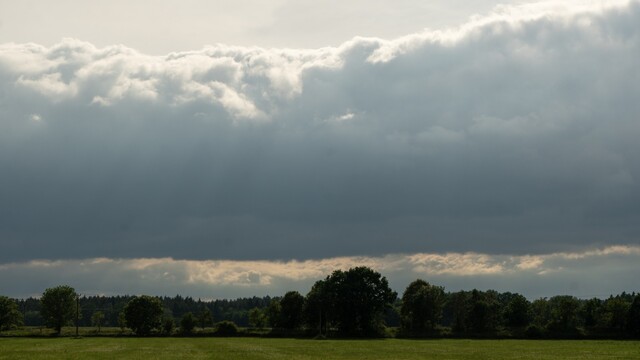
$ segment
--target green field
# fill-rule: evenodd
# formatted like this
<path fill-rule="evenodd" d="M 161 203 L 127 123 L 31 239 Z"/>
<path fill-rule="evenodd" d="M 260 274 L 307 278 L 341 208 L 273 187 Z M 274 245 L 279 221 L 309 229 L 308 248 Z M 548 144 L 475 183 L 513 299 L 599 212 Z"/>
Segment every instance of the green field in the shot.
<path fill-rule="evenodd" d="M 0 338 L 0 359 L 112 359 L 116 358 L 145 359 L 175 359 L 179 358 L 202 359 L 640 359 L 640 341 L 575 341 L 495 340 L 408 340 L 395 339 L 375 340 L 314 340 L 247 338 L 132 338 L 94 337 L 77 339 L 71 338 Z"/>

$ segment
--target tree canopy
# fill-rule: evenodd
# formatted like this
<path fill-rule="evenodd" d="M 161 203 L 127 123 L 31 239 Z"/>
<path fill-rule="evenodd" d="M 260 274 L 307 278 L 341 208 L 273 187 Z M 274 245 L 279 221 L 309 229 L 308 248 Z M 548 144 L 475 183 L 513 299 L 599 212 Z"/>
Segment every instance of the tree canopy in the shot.
<path fill-rule="evenodd" d="M 402 297 L 401 318 L 402 329 L 410 333 L 418 333 L 427 332 L 433 330 L 440 320 L 445 300 L 444 288 L 432 285 L 423 280 L 419 279 L 411 283 L 406 289 Z"/>
<path fill-rule="evenodd" d="M 124 314 L 127 326 L 133 330 L 138 335 L 146 335 L 150 334 L 152 330 L 157 329 L 161 326 L 162 322 L 163 308 L 162 302 L 158 298 L 145 295 L 141 295 L 133 298 L 127 304 L 124 309 Z"/>
<path fill-rule="evenodd" d="M 307 298 L 310 304 L 308 311 L 312 314 L 317 311 L 320 322 L 330 323 L 336 327 L 340 333 L 351 336 L 365 336 L 378 334 L 383 324 L 382 317 L 385 310 L 390 307 L 397 297 L 396 293 L 390 289 L 386 278 L 380 274 L 367 267 L 355 267 L 346 271 L 336 270 L 324 280 L 316 283 Z"/>
<path fill-rule="evenodd" d="M 18 309 L 18 307 L 15 301 L 5 296 L 0 296 L 0 331 L 9 329 L 13 326 L 21 326 L 23 319 L 23 315 Z"/>
<path fill-rule="evenodd" d="M 0 296 L 0 329 L 7 330 L 21 324 L 22 317 L 26 326 L 39 326 L 46 324 L 60 334 L 62 327 L 70 323 L 76 314 L 76 303 L 80 305 L 79 326 L 120 326 L 123 332 L 128 325 L 138 335 L 147 335 L 151 333 L 172 335 L 176 323 L 180 324 L 182 334 L 192 334 L 195 326 L 200 325 L 204 334 L 206 325 L 212 325 L 212 317 L 219 321 L 230 321 L 244 327 L 250 325 L 257 328 L 271 327 L 271 335 L 284 336 L 307 334 L 319 334 L 325 336 L 378 336 L 385 326 L 401 326 L 398 336 L 458 336 L 554 338 L 579 337 L 623 338 L 640 337 L 640 294 L 624 292 L 606 299 L 582 299 L 567 295 L 536 299 L 531 302 L 521 294 L 488 290 L 444 292 L 444 288 L 419 279 L 408 285 L 400 300 L 390 288 L 385 277 L 367 267 L 356 267 L 348 270 L 336 270 L 324 279 L 316 282 L 304 298 L 298 291 L 288 291 L 283 297 L 241 298 L 233 300 L 220 299 L 204 301 L 178 295 L 174 297 L 126 296 L 100 296 L 78 297 L 74 289 L 65 285 L 46 289 L 41 298 L 15 299 Z M 215 333 L 223 336 L 225 324 L 217 323 Z"/>
<path fill-rule="evenodd" d="M 298 291 L 288 291 L 280 301 L 280 317 L 279 326 L 285 329 L 293 330 L 298 328 L 302 325 L 303 319 L 302 317 L 305 299 Z"/>
<path fill-rule="evenodd" d="M 196 325 L 197 321 L 196 317 L 191 312 L 187 312 L 189 313 L 184 314 L 180 322 L 180 331 L 184 334 L 191 334 Z"/>
<path fill-rule="evenodd" d="M 61 285 L 56 287 L 46 289 L 41 298 L 41 315 L 47 325 L 55 329 L 56 334 L 60 334 L 61 328 L 71 322 L 76 315 L 77 295 L 74 288 L 67 285 Z"/>

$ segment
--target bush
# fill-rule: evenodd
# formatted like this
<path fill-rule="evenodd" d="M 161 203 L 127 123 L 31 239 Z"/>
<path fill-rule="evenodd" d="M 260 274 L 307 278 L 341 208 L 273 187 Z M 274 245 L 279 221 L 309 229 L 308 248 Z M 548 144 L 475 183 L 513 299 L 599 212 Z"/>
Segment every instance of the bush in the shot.
<path fill-rule="evenodd" d="M 195 316 L 190 312 L 189 312 L 185 314 L 184 314 L 181 320 L 180 325 L 180 330 L 182 334 L 187 335 L 191 335 L 196 325 L 197 320 Z"/>
<path fill-rule="evenodd" d="M 173 335 L 172 334 L 175 327 L 175 322 L 173 318 L 167 317 L 162 320 L 162 333 L 167 336 Z"/>
<path fill-rule="evenodd" d="M 541 338 L 544 334 L 544 330 L 540 327 L 536 325 L 530 325 L 526 328 L 525 333 L 525 335 L 529 338 L 536 338 L 534 339 Z"/>
<path fill-rule="evenodd" d="M 238 334 L 238 328 L 235 323 L 231 321 L 226 320 L 220 322 L 216 324 L 216 328 L 215 335 L 222 336 L 234 336 Z"/>

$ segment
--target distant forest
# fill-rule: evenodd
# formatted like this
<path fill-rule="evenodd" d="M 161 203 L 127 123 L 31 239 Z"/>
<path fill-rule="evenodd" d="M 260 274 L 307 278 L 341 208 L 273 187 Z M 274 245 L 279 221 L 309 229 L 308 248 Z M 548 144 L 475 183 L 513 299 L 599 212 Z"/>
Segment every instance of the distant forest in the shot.
<path fill-rule="evenodd" d="M 251 309 L 256 308 L 263 309 L 267 307 L 270 302 L 280 298 L 267 296 L 263 297 L 241 298 L 230 300 L 221 300 L 205 301 L 177 295 L 173 297 L 159 297 L 164 307 L 164 316 L 169 316 L 179 321 L 185 314 L 190 312 L 194 314 L 200 313 L 203 309 L 210 309 L 213 321 L 229 320 L 244 328 L 249 326 L 248 314 Z M 122 296 L 81 296 L 79 302 L 81 315 L 79 322 L 79 326 L 92 326 L 91 317 L 97 311 L 101 311 L 104 315 L 103 326 L 119 326 L 118 317 L 126 305 L 135 296 L 126 295 Z M 41 300 L 34 298 L 16 300 L 19 310 L 24 314 L 24 326 L 44 326 L 45 324 L 40 314 L 41 310 Z"/>
<path fill-rule="evenodd" d="M 158 304 L 158 318 L 149 329 L 150 333 L 161 332 L 161 323 L 170 322 L 176 324 L 176 333 L 187 326 L 189 335 L 198 330 L 196 325 L 204 329 L 218 323 L 233 323 L 243 328 L 271 329 L 271 334 L 305 334 L 309 336 L 389 336 L 412 337 L 575 338 L 640 338 L 640 294 L 623 292 L 605 299 L 579 299 L 573 296 L 565 295 L 529 300 L 518 293 L 474 290 L 470 291 L 444 292 L 444 288 L 419 279 L 411 283 L 401 296 L 389 289 L 386 278 L 366 267 L 357 267 L 346 271 L 337 270 L 323 280 L 317 281 L 306 295 L 291 291 L 279 297 L 259 297 L 205 301 L 177 295 L 173 297 L 154 297 Z M 98 312 L 101 326 L 124 327 L 128 324 L 123 319 L 127 306 L 140 297 L 128 296 L 81 296 L 78 301 L 80 312 L 79 327 L 95 326 Z M 0 297 L 12 301 L 22 320 L 1 324 L 6 329 L 22 325 L 39 327 L 51 324 L 44 316 L 42 298 L 12 299 Z"/>

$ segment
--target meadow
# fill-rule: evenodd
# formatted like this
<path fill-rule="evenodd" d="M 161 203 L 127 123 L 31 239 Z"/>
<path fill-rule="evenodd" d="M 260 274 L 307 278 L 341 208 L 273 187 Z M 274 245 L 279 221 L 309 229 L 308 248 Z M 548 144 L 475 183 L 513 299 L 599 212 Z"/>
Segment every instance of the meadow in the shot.
<path fill-rule="evenodd" d="M 580 359 L 640 359 L 640 341 L 552 340 L 460 340 L 456 339 L 422 340 L 389 339 L 373 340 L 321 340 L 299 339 L 247 338 L 145 338 L 124 337 L 43 338 L 15 337 L 0 339 L 0 359 L 149 359 L 175 359 L 179 358 L 202 359 L 389 359 Z"/>

